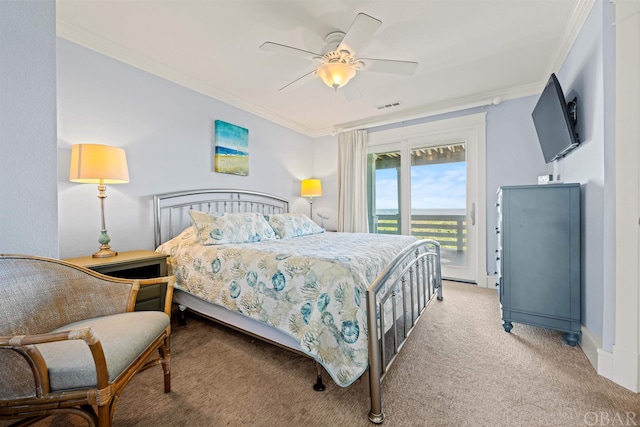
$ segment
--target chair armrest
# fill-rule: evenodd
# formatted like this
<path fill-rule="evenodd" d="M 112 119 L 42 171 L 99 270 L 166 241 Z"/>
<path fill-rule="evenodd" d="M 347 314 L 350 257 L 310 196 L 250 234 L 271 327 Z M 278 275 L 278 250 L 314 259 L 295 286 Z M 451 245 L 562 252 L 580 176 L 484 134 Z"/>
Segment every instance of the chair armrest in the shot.
<path fill-rule="evenodd" d="M 88 327 L 65 331 L 34 335 L 4 336 L 0 336 L 0 350 L 5 349 L 16 351 L 24 357 L 31 368 L 36 386 L 36 393 L 39 397 L 43 394 L 49 393 L 50 389 L 48 370 L 46 363 L 39 350 L 37 349 L 36 344 L 40 344 L 81 339 L 87 344 L 92 354 L 97 376 L 97 389 L 101 390 L 109 387 L 109 380 L 105 356 L 99 339 L 92 328 Z"/>
<path fill-rule="evenodd" d="M 171 310 L 172 300 L 174 285 L 176 280 L 175 276 L 168 276 L 164 277 L 155 278 L 147 279 L 138 279 L 139 284 L 140 286 L 149 285 L 155 284 L 166 283 L 166 290 L 164 312 L 169 316 L 171 316 Z"/>

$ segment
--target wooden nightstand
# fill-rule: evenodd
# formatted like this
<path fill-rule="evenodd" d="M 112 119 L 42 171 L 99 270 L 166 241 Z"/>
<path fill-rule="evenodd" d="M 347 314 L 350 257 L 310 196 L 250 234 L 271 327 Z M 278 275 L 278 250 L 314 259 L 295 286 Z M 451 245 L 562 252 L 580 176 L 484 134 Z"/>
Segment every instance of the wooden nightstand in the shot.
<path fill-rule="evenodd" d="M 168 255 L 147 250 L 136 250 L 138 251 L 120 252 L 116 256 L 107 258 L 94 258 L 90 256 L 65 259 L 64 261 L 93 270 L 100 273 L 120 278 L 135 279 L 143 279 L 167 276 L 167 266 L 166 259 Z M 138 293 L 135 307 L 135 311 L 152 310 L 164 311 L 166 283 L 146 285 L 142 284 Z"/>

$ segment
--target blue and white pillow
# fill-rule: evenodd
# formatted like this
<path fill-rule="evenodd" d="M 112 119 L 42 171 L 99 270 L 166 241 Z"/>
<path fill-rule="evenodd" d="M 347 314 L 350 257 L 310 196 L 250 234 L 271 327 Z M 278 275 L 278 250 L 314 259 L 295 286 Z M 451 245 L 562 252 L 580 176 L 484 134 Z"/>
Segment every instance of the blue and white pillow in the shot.
<path fill-rule="evenodd" d="M 189 213 L 194 231 L 199 242 L 203 245 L 213 245 L 257 242 L 265 240 L 274 240 L 278 238 L 273 230 L 262 214 L 248 212 L 246 213 L 227 213 L 205 212 L 190 210 Z"/>
<path fill-rule="evenodd" d="M 319 233 L 323 233 L 325 230 L 318 225 L 307 216 L 300 213 L 283 213 L 285 214 L 266 215 L 265 217 L 277 236 L 281 238 L 281 239 Z"/>

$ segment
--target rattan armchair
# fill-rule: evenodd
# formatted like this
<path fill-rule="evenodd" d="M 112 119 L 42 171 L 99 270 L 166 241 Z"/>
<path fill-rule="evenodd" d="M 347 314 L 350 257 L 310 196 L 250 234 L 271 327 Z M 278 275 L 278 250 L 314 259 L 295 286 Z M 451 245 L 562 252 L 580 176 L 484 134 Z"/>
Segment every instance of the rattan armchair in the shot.
<path fill-rule="evenodd" d="M 129 280 L 110 277 L 57 260 L 21 255 L 0 255 L 0 419 L 18 420 L 15 425 L 26 425 L 52 414 L 63 413 L 80 415 L 91 426 L 107 427 L 111 425 L 116 403 L 124 388 L 137 372 L 157 364 L 162 366 L 164 374 L 164 392 L 170 392 L 170 315 L 174 277 L 143 280 Z M 135 300 L 141 283 L 167 283 L 165 311 L 134 311 Z"/>

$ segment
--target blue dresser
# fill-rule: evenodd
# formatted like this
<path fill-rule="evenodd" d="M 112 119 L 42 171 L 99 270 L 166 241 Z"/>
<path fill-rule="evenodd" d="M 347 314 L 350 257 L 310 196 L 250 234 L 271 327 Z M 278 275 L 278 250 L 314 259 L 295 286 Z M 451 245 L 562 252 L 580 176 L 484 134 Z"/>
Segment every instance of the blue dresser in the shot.
<path fill-rule="evenodd" d="M 580 184 L 549 184 L 547 185 L 513 186 L 501 187 L 498 191 L 498 224 L 496 232 L 498 242 L 496 254 L 499 293 L 504 331 L 510 332 L 514 322 L 562 331 L 567 344 L 574 346 L 579 342 L 581 334 L 580 242 Z"/>

